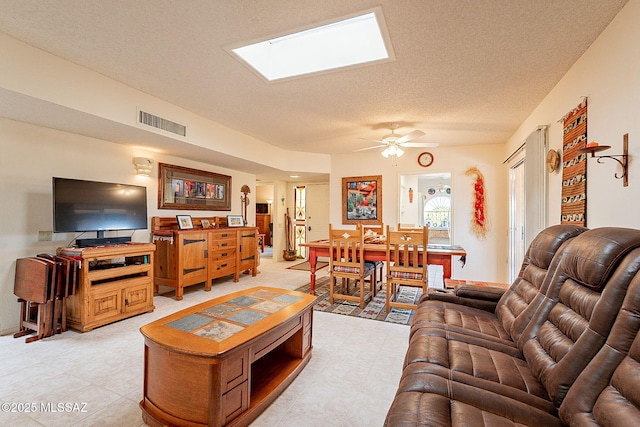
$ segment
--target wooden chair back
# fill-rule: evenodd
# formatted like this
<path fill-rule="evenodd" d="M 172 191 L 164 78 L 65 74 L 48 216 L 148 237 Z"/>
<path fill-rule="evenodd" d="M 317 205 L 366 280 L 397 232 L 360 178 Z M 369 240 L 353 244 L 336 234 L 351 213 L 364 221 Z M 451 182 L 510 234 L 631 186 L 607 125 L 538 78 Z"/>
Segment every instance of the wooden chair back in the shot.
<path fill-rule="evenodd" d="M 330 249 L 330 271 L 342 277 L 351 277 L 356 278 L 363 274 L 364 270 L 364 258 L 362 254 L 364 242 L 364 235 L 362 228 L 350 229 L 335 229 L 330 225 L 329 235 Z"/>
<path fill-rule="evenodd" d="M 399 231 L 408 231 L 419 232 L 424 228 L 415 226 L 415 224 L 401 224 L 399 223 L 396 230 Z"/>
<path fill-rule="evenodd" d="M 384 235 L 386 230 L 384 224 L 382 223 L 379 225 L 368 225 L 359 223 L 355 226 L 358 228 L 362 228 L 364 233 L 366 234 L 368 230 L 374 232 L 379 235 Z"/>
<path fill-rule="evenodd" d="M 426 282 L 427 278 L 427 260 L 428 226 L 421 228 L 415 228 L 410 230 L 398 231 L 391 231 L 388 226 L 386 237 L 386 255 L 388 278 L 401 282 L 409 282 L 417 280 Z"/>

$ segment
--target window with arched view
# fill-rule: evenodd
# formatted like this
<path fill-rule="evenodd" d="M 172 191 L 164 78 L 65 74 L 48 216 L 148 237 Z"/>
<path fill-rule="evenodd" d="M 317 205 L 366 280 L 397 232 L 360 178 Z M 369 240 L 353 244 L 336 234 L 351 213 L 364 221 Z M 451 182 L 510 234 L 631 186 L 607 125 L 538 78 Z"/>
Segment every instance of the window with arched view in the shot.
<path fill-rule="evenodd" d="M 426 201 L 424 208 L 424 220 L 430 231 L 429 236 L 431 242 L 436 243 L 447 243 L 445 242 L 438 242 L 439 239 L 444 239 L 449 240 L 449 232 L 451 217 L 451 198 L 446 196 L 435 196 Z"/>

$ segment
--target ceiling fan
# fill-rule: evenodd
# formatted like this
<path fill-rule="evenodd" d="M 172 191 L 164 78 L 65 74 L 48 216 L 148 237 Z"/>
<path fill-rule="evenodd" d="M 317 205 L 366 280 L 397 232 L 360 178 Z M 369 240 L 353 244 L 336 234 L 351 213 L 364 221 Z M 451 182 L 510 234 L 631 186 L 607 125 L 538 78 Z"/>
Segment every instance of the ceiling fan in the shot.
<path fill-rule="evenodd" d="M 386 158 L 390 156 L 394 156 L 401 157 L 404 153 L 403 148 L 430 147 L 436 147 L 440 145 L 437 143 L 427 143 L 409 142 L 426 134 L 423 131 L 415 130 L 405 135 L 396 134 L 395 131 L 398 127 L 397 123 L 389 126 L 391 133 L 385 136 L 380 140 L 366 140 L 377 142 L 383 145 L 378 145 L 356 150 L 354 151 L 362 151 L 380 148 L 384 148 L 381 154 Z"/>

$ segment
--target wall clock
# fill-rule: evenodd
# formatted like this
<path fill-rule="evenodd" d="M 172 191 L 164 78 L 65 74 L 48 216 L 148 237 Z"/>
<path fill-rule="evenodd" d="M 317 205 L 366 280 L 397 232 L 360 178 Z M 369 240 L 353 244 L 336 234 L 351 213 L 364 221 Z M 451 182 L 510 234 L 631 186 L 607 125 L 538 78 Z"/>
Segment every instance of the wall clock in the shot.
<path fill-rule="evenodd" d="M 418 155 L 418 159 L 417 159 L 420 166 L 424 167 L 428 167 L 432 164 L 434 160 L 434 156 L 429 152 L 423 152 Z"/>

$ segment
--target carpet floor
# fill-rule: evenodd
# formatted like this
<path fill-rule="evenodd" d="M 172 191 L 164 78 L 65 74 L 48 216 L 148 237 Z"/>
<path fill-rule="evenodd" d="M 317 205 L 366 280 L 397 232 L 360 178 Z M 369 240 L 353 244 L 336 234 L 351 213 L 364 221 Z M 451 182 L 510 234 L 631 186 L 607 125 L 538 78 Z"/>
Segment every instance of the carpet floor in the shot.
<path fill-rule="evenodd" d="M 319 300 L 314 307 L 315 310 L 320 311 L 388 322 L 409 325 L 415 312 L 414 310 L 406 309 L 391 308 L 389 313 L 386 313 L 385 306 L 385 300 L 386 296 L 384 288 L 376 293 L 376 295 L 372 300 L 368 302 L 364 309 L 360 309 L 359 304 L 356 302 L 334 299 L 334 304 L 329 304 L 329 285 L 330 281 L 329 277 L 317 278 L 316 285 L 316 294 Z M 398 301 L 412 303 L 417 303 L 422 292 L 419 288 L 401 286 L 398 297 Z M 302 292 L 309 292 L 310 288 L 310 283 L 295 290 Z M 352 285 L 351 290 L 351 294 L 355 296 L 359 296 L 359 291 L 356 287 Z M 369 297 L 370 292 L 367 291 L 366 301 Z M 368 283 L 365 288 L 368 289 Z"/>

